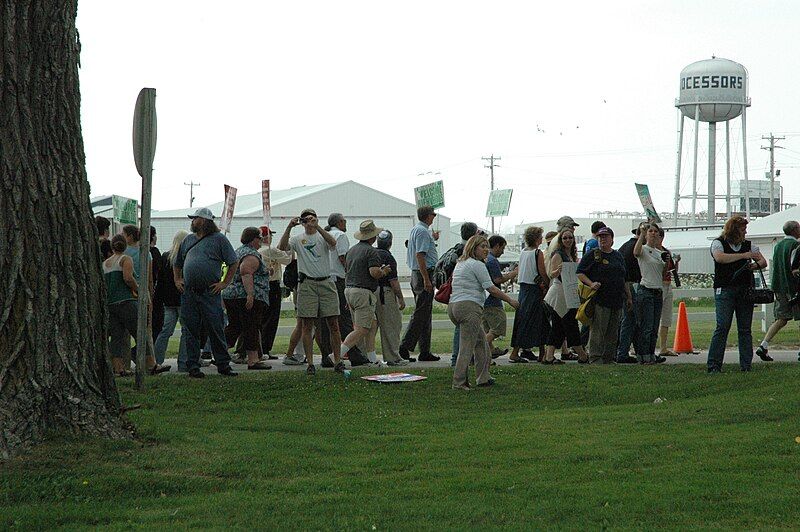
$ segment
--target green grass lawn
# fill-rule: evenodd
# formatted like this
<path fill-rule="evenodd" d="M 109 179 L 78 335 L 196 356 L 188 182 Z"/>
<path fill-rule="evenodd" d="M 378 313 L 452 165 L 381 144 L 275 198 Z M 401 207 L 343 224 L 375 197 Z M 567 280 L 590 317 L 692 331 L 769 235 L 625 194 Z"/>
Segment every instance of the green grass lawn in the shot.
<path fill-rule="evenodd" d="M 800 422 L 799 365 L 775 363 L 744 374 L 729 365 L 721 375 L 707 375 L 701 365 L 642 367 L 595 366 L 494 368 L 497 386 L 465 393 L 450 390 L 451 372 L 445 369 L 426 370 L 427 382 L 397 385 L 372 384 L 354 377 L 347 381 L 327 370 L 312 378 L 297 372 L 241 376 L 233 380 L 214 376 L 198 381 L 167 375 L 148 380 L 146 393 L 135 393 L 129 380 L 120 382 L 123 402 L 143 407 L 128 414 L 138 428 L 137 441 L 114 442 L 58 437 L 0 468 L 0 528 L 180 528 L 357 529 L 600 528 L 795 528 L 800 520 L 797 485 L 800 480 Z"/>

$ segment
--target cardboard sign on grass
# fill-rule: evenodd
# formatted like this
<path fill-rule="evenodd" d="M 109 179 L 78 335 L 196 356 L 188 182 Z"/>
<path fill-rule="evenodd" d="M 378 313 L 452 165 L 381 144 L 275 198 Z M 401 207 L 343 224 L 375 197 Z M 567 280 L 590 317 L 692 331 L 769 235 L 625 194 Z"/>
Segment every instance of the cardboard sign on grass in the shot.
<path fill-rule="evenodd" d="M 405 373 L 391 373 L 387 374 L 380 374 L 360 377 L 364 380 L 383 383 L 392 383 L 413 382 L 425 380 L 428 377 Z"/>

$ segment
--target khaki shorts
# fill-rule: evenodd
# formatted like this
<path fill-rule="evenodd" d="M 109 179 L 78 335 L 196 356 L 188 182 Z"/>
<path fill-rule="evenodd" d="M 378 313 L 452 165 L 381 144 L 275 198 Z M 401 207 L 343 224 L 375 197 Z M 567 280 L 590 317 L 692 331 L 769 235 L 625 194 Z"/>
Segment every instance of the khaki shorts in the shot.
<path fill-rule="evenodd" d="M 484 307 L 482 317 L 482 325 L 485 332 L 487 333 L 491 332 L 496 337 L 501 337 L 506 335 L 507 319 L 504 308 L 496 307 Z"/>
<path fill-rule="evenodd" d="M 663 327 L 670 328 L 672 323 L 673 309 L 673 302 L 674 302 L 672 286 L 664 284 L 662 288 L 662 309 L 660 321 L 660 326 Z"/>
<path fill-rule="evenodd" d="M 788 302 L 789 298 L 788 294 L 775 292 L 775 300 L 773 308 L 774 318 L 776 320 L 780 319 L 791 320 L 798 319 L 798 313 L 797 308 L 791 308 Z"/>
<path fill-rule="evenodd" d="M 346 301 L 351 310 L 354 325 L 367 329 L 370 329 L 373 323 L 376 319 L 376 309 L 377 297 L 376 293 L 364 288 L 352 287 L 346 287 L 344 292 Z"/>
<path fill-rule="evenodd" d="M 302 318 L 322 318 L 340 315 L 338 296 L 335 284 L 331 280 L 327 279 L 323 281 L 316 281 L 306 278 L 303 282 L 298 284 L 296 309 L 297 317 Z"/>

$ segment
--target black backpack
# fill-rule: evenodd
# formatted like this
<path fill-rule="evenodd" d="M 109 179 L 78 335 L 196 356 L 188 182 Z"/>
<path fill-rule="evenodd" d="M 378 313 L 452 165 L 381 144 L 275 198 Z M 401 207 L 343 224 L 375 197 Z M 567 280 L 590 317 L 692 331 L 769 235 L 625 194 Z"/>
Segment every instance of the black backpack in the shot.
<path fill-rule="evenodd" d="M 296 290 L 298 285 L 299 279 L 297 263 L 297 259 L 293 259 L 285 268 L 283 274 L 283 282 L 284 286 L 290 290 Z"/>
<path fill-rule="evenodd" d="M 436 289 L 439 289 L 451 276 L 455 268 L 458 259 L 463 252 L 464 246 L 462 243 L 458 243 L 443 254 L 437 262 L 434 269 L 432 283 Z"/>

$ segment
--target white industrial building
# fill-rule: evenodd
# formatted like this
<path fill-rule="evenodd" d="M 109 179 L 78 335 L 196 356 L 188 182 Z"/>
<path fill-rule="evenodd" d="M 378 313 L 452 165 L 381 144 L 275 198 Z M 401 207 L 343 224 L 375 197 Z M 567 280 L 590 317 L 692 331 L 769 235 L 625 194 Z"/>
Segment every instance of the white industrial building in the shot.
<path fill-rule="evenodd" d="M 284 190 L 271 190 L 271 205 L 272 229 L 276 232 L 274 246 L 291 218 L 298 216 L 304 208 L 312 208 L 317 212 L 321 225 L 325 226 L 329 213 L 341 212 L 348 221 L 348 236 L 352 245 L 356 243 L 353 235 L 358 229 L 360 222 L 366 219 L 373 219 L 376 225 L 392 231 L 394 238 L 392 252 L 398 263 L 399 274 L 404 277 L 410 275 L 406 262 L 406 249 L 404 245 L 410 230 L 417 222 L 416 205 L 351 180 L 344 182 L 296 187 Z M 239 238 L 244 227 L 263 225 L 262 197 L 260 192 L 237 196 L 229 238 L 235 247 L 240 246 Z M 192 214 L 199 206 L 191 208 L 152 212 L 151 222 L 159 236 L 159 248 L 168 247 L 173 235 L 180 229 L 189 230 L 188 214 Z M 450 230 L 450 219 L 440 214 L 436 218 L 433 228 L 441 227 L 440 238 L 438 244 L 441 253 L 455 243 Z M 223 201 L 207 206 L 217 218 L 221 215 L 223 205 Z M 303 231 L 298 226 L 293 233 Z"/>

